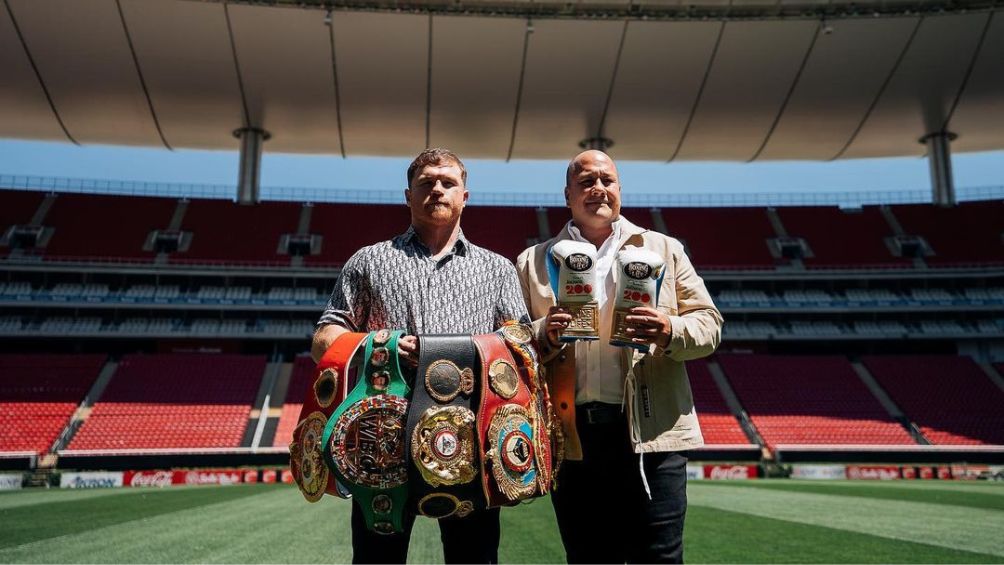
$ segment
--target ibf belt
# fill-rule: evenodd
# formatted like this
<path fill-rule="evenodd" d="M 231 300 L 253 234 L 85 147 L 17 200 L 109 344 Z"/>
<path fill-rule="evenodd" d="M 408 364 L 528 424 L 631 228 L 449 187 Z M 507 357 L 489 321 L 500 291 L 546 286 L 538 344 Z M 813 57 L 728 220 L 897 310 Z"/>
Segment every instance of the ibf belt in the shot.
<path fill-rule="evenodd" d="M 290 467 L 294 480 L 304 497 L 310 502 L 317 502 L 325 493 L 345 498 L 349 493 L 329 471 L 323 460 L 321 439 L 328 419 L 346 396 L 350 362 L 367 333 L 342 333 L 327 350 L 316 367 L 315 376 L 305 392 L 300 415 L 289 446 L 290 454 Z"/>
<path fill-rule="evenodd" d="M 322 440 L 324 460 L 341 483 L 350 491 L 363 514 L 368 528 L 379 533 L 389 534 L 402 531 L 404 507 L 407 501 L 407 443 L 405 431 L 409 389 L 402 374 L 397 353 L 397 341 L 404 332 L 381 330 L 371 334 L 366 340 L 363 365 L 356 385 L 337 409 L 325 427 Z"/>
<path fill-rule="evenodd" d="M 529 406 L 533 431 L 534 454 L 537 467 L 538 495 L 546 494 L 551 490 L 553 478 L 560 464 L 560 457 L 563 440 L 560 425 L 555 418 L 546 381 L 543 377 L 532 329 L 529 325 L 507 322 L 497 333 L 505 340 L 518 364 L 521 376 L 528 387 L 531 399 Z"/>
<path fill-rule="evenodd" d="M 480 469 L 476 433 L 476 418 L 471 406 L 475 391 L 476 350 L 470 335 L 419 336 L 419 363 L 412 395 L 407 428 L 412 463 L 409 489 L 413 507 L 418 514 L 434 518 L 465 517 L 475 510 L 485 508 L 485 501 L 477 475 Z"/>
<path fill-rule="evenodd" d="M 536 460 L 532 410 L 530 392 L 504 339 L 496 333 L 473 337 L 481 359 L 481 396 L 477 419 L 481 447 L 482 487 L 489 507 L 508 505 L 536 495 L 538 486 L 538 468 Z"/>

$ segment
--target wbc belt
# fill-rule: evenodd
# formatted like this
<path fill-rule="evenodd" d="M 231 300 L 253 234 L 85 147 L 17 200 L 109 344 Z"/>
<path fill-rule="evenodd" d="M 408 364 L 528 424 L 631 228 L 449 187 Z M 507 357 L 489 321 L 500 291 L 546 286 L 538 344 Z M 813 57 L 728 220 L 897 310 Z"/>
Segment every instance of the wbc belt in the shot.
<path fill-rule="evenodd" d="M 403 513 L 407 498 L 407 443 L 405 429 L 409 389 L 402 374 L 397 353 L 397 341 L 404 332 L 381 330 L 370 335 L 365 344 L 364 360 L 358 382 L 327 423 L 322 438 L 324 460 L 339 480 L 351 493 L 363 514 L 368 528 L 379 533 L 389 534 L 403 531 Z"/>
<path fill-rule="evenodd" d="M 489 507 L 508 505 L 536 495 L 538 479 L 530 392 L 504 339 L 498 333 L 474 336 L 481 363 L 481 394 L 477 420 L 480 444 L 482 487 Z"/>
<path fill-rule="evenodd" d="M 298 421 L 289 446 L 290 456 L 290 467 L 294 480 L 304 497 L 310 502 L 317 502 L 325 493 L 345 498 L 348 492 L 329 471 L 323 460 L 321 442 L 324 429 L 330 416 L 344 399 L 348 388 L 348 371 L 350 362 L 362 341 L 368 335 L 363 333 L 342 333 L 323 355 L 316 368 L 315 377 L 304 392 L 304 398 Z"/>
<path fill-rule="evenodd" d="M 407 427 L 411 458 L 409 487 L 412 504 L 418 514 L 434 518 L 465 517 L 474 511 L 486 507 L 477 475 L 479 470 L 475 415 L 471 408 L 476 391 L 475 373 L 477 358 L 475 346 L 470 335 L 419 336 L 419 363 L 412 395 Z"/>

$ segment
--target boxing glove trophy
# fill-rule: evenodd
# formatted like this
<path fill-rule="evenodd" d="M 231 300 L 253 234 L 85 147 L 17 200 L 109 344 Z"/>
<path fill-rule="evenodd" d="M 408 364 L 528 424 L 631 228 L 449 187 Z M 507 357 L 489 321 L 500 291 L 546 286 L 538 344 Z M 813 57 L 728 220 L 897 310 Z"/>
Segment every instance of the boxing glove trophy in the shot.
<path fill-rule="evenodd" d="M 639 248 L 629 248 L 619 252 L 614 266 L 619 272 L 614 297 L 614 308 L 610 345 L 631 347 L 641 350 L 648 350 L 647 345 L 632 342 L 632 335 L 626 332 L 627 326 L 625 319 L 631 312 L 632 308 L 644 306 L 656 308 L 658 303 L 658 293 L 661 286 L 665 263 L 662 257 L 654 252 Z"/>
<path fill-rule="evenodd" d="M 556 243 L 548 250 L 547 257 L 548 272 L 551 286 L 558 306 L 567 309 L 573 317 L 572 323 L 560 333 L 559 339 L 563 342 L 572 342 L 578 340 L 599 340 L 598 321 L 598 305 L 595 295 L 597 282 L 596 277 L 596 267 L 597 251 L 593 244 L 568 240 L 563 240 Z"/>

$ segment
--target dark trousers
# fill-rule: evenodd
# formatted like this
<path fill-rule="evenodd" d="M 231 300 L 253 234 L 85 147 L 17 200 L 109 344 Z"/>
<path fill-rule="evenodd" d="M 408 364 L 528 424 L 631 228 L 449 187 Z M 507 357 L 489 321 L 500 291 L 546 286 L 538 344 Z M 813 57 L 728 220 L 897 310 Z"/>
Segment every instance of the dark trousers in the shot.
<path fill-rule="evenodd" d="M 584 456 L 582 461 L 565 461 L 559 471 L 557 488 L 551 496 L 568 563 L 683 563 L 683 531 L 687 503 L 686 488 L 686 456 L 680 452 L 646 453 L 643 458 L 645 473 L 651 494 L 651 500 L 645 490 L 639 467 L 639 454 L 633 453 L 630 443 L 627 419 L 619 412 L 620 406 L 604 405 L 599 411 L 610 410 L 603 423 L 589 423 L 585 410 L 577 409 L 577 426 Z"/>
<path fill-rule="evenodd" d="M 487 564 L 498 563 L 498 550 L 500 539 L 499 508 L 474 513 L 462 519 L 450 518 L 439 520 L 440 530 L 444 553 L 444 559 L 447 564 L 458 563 Z M 359 564 L 380 563 L 406 563 L 410 538 L 415 516 L 405 516 L 404 533 L 389 535 L 374 533 L 366 528 L 363 514 L 353 501 L 352 508 L 352 529 L 353 563 Z"/>

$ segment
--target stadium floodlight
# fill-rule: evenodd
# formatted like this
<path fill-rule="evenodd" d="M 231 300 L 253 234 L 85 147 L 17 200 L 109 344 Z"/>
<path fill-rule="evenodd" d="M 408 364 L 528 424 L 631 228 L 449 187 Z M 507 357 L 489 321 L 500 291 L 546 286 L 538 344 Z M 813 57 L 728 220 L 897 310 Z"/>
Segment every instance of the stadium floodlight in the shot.
<path fill-rule="evenodd" d="M 260 201 L 260 176 L 262 147 L 264 142 L 270 138 L 270 134 L 263 129 L 246 127 L 234 131 L 234 136 L 241 140 L 240 149 L 239 174 L 236 201 L 240 204 L 254 204 Z"/>

